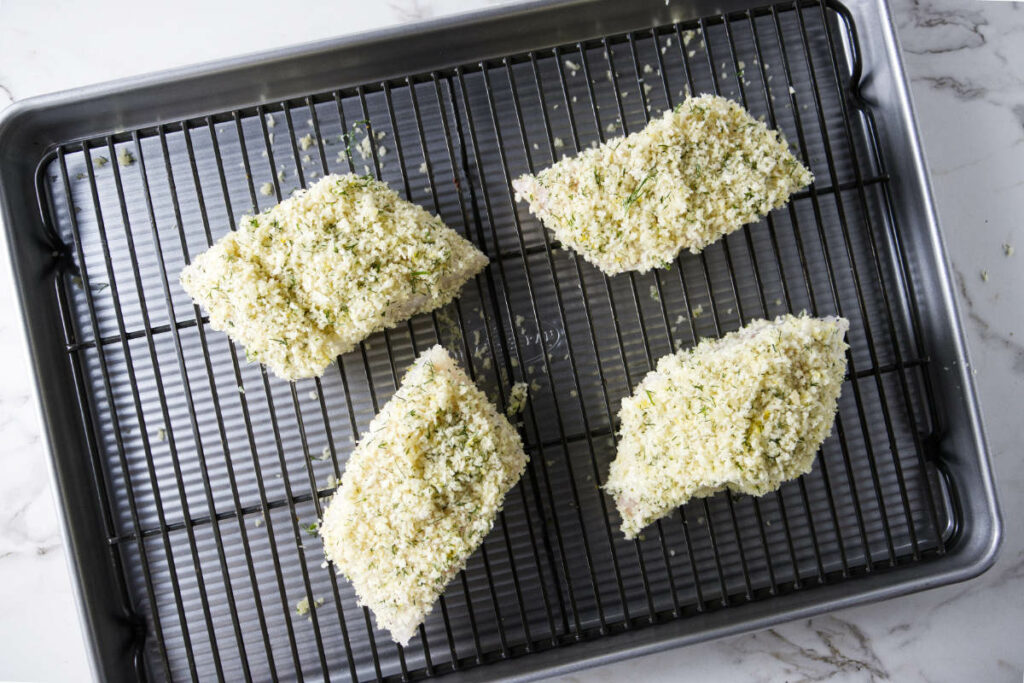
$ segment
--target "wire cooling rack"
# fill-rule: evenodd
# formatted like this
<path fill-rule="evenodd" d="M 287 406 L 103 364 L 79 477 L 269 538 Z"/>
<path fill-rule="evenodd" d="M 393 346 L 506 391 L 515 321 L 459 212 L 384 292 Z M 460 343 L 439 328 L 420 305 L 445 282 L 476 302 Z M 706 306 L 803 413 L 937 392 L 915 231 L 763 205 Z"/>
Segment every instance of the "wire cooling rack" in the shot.
<path fill-rule="evenodd" d="M 48 227 L 65 250 L 57 292 L 93 480 L 116 570 L 119 595 L 142 658 L 139 672 L 157 679 L 411 679 L 433 676 L 721 610 L 742 614 L 744 605 L 938 558 L 958 521 L 927 449 L 937 421 L 886 168 L 870 114 L 850 92 L 851 73 L 841 40 L 853 34 L 849 19 L 826 5 L 801 1 L 675 24 L 60 144 L 36 179 Z M 244 361 L 244 352 L 213 329 L 176 282 L 181 268 L 250 212 L 264 209 L 328 172 L 370 173 L 433 212 L 487 253 L 492 263 L 453 304 L 371 337 L 320 379 L 287 383 Z M 447 346 L 502 409 L 515 380 L 532 385 L 521 429 L 532 462 L 481 548 L 451 585 L 408 648 L 397 647 L 356 602 L 351 587 L 326 567 L 314 527 L 356 441 L 418 353 L 438 341 Z M 799 310 L 851 319 L 849 367 L 833 435 L 824 444 L 813 472 L 760 499 L 723 493 L 685 506 L 628 542 L 621 536 L 614 507 L 598 488 L 614 455 L 618 404 L 662 355 L 761 318 Z M 608 278 L 557 244 L 512 196 L 510 179 L 613 136 L 635 131 L 692 92 L 731 96 L 784 134 L 817 179 L 783 209 L 658 272 Z"/>

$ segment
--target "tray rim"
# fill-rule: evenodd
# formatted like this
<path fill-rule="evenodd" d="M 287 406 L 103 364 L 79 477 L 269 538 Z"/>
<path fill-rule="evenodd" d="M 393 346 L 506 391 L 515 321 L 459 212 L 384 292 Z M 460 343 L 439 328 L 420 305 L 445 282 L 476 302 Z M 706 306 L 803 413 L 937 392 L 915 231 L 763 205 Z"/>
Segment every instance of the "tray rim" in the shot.
<path fill-rule="evenodd" d="M 57 143 L 54 131 L 74 122 L 74 108 L 112 98 L 130 105 L 132 98 L 150 97 L 171 86 L 199 87 L 205 79 L 254 74 L 338 51 L 353 51 L 441 34 L 461 37 L 482 26 L 518 21 L 520 26 L 565 15 L 582 6 L 610 8 L 615 0 L 535 0 L 521 4 L 476 11 L 428 21 L 307 43 L 119 79 L 17 101 L 0 114 L 0 209 L 22 323 L 22 336 L 30 362 L 34 403 L 46 438 L 42 439 L 79 617 L 88 649 L 90 669 L 95 680 L 127 680 L 146 675 L 138 653 L 129 651 L 130 643 L 102 630 L 117 623 L 117 615 L 99 615 L 95 581 L 83 567 L 89 531 L 74 504 L 78 501 L 68 464 L 74 435 L 60 434 L 67 411 L 53 409 L 60 388 L 43 352 L 49 320 L 33 305 L 26 265 L 19 258 L 45 241 L 39 207 L 18 206 L 17 199 L 34 187 L 36 174 Z M 939 226 L 910 92 L 887 0 L 828 0 L 829 6 L 853 13 L 862 36 L 865 21 L 874 15 L 892 75 L 916 191 L 937 269 L 937 286 L 958 371 L 945 377 L 958 381 L 966 432 L 974 452 L 966 465 L 978 474 L 980 491 L 973 510 L 984 518 L 970 520 L 968 533 L 942 559 L 886 571 L 746 605 L 743 612 L 722 610 L 578 643 L 570 649 L 556 648 L 448 675 L 453 680 L 529 680 L 577 670 L 684 645 L 766 628 L 772 625 L 970 579 L 992 566 L 1002 540 L 1002 523 L 962 321 L 950 273 L 950 263 Z M 683 16 L 681 7 L 662 7 L 660 0 L 642 0 L 652 13 L 636 25 L 605 17 L 604 22 L 619 22 L 613 32 L 597 30 L 593 35 L 613 35 L 638 28 L 720 14 L 759 5 L 741 0 L 724 0 L 706 8 L 694 3 Z M 230 98 L 246 96 L 234 92 L 216 101 L 218 111 L 306 95 L 310 89 L 295 84 L 292 94 L 283 89 L 239 102 Z M 133 120 L 116 111 L 120 118 L 96 117 L 95 130 L 80 126 L 73 139 L 161 122 Z M 416 69 L 425 71 L 467 61 L 455 56 Z M 192 110 L 159 118 L 174 122 L 198 115 Z M 501 46 L 471 59 L 478 60 L 510 53 Z M 389 78 L 379 74 L 359 78 L 360 82 Z M 641 13 L 631 6 L 624 14 L 633 17 Z M 113 656 L 130 666 L 117 669 Z"/>

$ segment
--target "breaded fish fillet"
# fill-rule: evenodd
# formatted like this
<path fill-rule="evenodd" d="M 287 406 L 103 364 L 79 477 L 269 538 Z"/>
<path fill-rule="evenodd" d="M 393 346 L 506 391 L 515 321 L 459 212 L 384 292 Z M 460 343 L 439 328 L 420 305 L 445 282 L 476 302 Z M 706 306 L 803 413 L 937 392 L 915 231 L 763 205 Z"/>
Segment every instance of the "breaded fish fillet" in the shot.
<path fill-rule="evenodd" d="M 329 176 L 259 215 L 244 217 L 238 230 L 223 237 L 182 271 L 180 281 L 187 293 L 208 312 L 211 325 L 245 347 L 248 358 L 266 364 L 276 375 L 290 380 L 321 375 L 330 363 L 374 332 L 389 328 L 413 315 L 431 310 L 452 301 L 467 280 L 482 270 L 489 260 L 479 250 L 422 208 L 402 199 L 383 182 L 350 174 Z"/>
<path fill-rule="evenodd" d="M 785 204 L 792 193 L 810 184 L 813 175 L 795 158 L 777 132 L 755 119 L 738 104 L 723 97 L 705 95 L 693 97 L 649 123 L 643 130 L 563 159 L 535 175 L 525 175 L 513 181 L 517 200 L 527 200 L 531 211 L 564 244 L 609 275 L 668 266 L 684 247 L 695 253 L 721 237 Z"/>
<path fill-rule="evenodd" d="M 785 315 L 773 321 L 758 320 L 718 340 L 704 340 L 694 348 L 661 358 L 655 370 L 643 379 L 632 396 L 623 401 L 620 413 L 621 437 L 604 489 L 614 497 L 626 537 L 631 538 L 646 526 L 694 497 L 706 497 L 725 489 L 760 496 L 811 470 L 818 448 L 831 431 L 846 367 L 847 319 Z"/>
<path fill-rule="evenodd" d="M 349 459 L 338 490 L 324 514 L 320 529 L 327 558 L 352 582 L 360 602 L 374 612 L 379 627 L 389 630 L 395 642 L 407 643 L 443 591 L 491 529 L 506 493 L 520 478 L 528 460 L 517 432 L 439 345 L 421 354 L 405 376 L 398 391 L 377 415 Z"/>

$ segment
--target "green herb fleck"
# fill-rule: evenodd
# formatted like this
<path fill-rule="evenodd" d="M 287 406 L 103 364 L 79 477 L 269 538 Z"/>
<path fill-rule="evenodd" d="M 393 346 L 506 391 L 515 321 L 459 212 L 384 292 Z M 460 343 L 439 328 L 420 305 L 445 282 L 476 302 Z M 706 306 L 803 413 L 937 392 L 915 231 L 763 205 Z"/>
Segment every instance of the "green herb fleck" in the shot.
<path fill-rule="evenodd" d="M 649 180 L 653 177 L 656 172 L 655 168 L 652 168 L 624 201 L 623 204 L 623 209 L 626 213 L 630 210 L 631 206 L 637 202 L 641 196 L 643 189 Z"/>

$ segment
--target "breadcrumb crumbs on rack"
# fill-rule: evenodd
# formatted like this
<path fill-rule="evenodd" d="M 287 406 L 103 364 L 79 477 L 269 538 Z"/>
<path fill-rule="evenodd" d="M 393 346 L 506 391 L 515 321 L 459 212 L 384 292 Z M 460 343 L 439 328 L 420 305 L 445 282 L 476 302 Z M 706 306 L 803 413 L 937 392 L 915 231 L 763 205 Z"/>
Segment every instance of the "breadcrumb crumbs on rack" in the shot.
<path fill-rule="evenodd" d="M 773 321 L 758 320 L 718 340 L 704 340 L 694 348 L 663 357 L 623 403 L 620 413 L 621 433 L 616 459 L 612 462 L 605 490 L 614 497 L 627 539 L 635 537 L 641 529 L 693 498 L 707 497 L 725 489 L 760 496 L 811 470 L 818 448 L 831 431 L 846 366 L 846 345 L 844 338 L 850 324 L 844 319 L 785 315 Z"/>
<path fill-rule="evenodd" d="M 320 376 L 333 360 L 373 333 L 388 328 L 416 314 L 426 312 L 450 302 L 468 279 L 483 269 L 489 260 L 479 250 L 422 208 L 402 199 L 383 182 L 349 174 L 328 176 L 259 215 L 243 217 L 238 231 L 229 233 L 182 271 L 180 280 L 186 292 L 210 314 L 210 324 L 244 346 L 249 359 L 263 363 L 284 379 Z"/>
<path fill-rule="evenodd" d="M 522 382 L 518 382 L 513 385 L 510 392 L 506 410 L 506 414 L 510 419 L 524 410 L 528 395 L 529 388 L 527 384 Z"/>
<path fill-rule="evenodd" d="M 360 157 L 364 161 L 372 157 L 372 141 L 369 135 L 362 135 L 360 138 L 355 148 Z"/>
<path fill-rule="evenodd" d="M 326 557 L 353 583 L 360 604 L 372 609 L 379 627 L 388 630 L 395 642 L 406 644 L 429 613 L 440 594 L 487 535 L 507 493 L 522 475 L 528 459 L 516 430 L 439 345 L 421 354 L 404 378 L 398 391 L 377 415 L 349 459 L 338 490 L 328 506 L 320 526 Z"/>
<path fill-rule="evenodd" d="M 785 204 L 791 194 L 812 182 L 812 174 L 795 158 L 778 132 L 753 118 L 739 104 L 722 97 L 705 95 L 689 99 L 650 123 L 645 129 L 561 160 L 535 175 L 524 175 L 513 181 L 517 200 L 527 201 L 531 210 L 560 241 L 606 273 L 643 272 L 669 264 L 684 247 L 696 253 L 715 240 Z"/>

